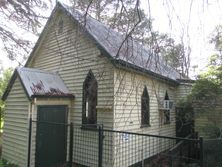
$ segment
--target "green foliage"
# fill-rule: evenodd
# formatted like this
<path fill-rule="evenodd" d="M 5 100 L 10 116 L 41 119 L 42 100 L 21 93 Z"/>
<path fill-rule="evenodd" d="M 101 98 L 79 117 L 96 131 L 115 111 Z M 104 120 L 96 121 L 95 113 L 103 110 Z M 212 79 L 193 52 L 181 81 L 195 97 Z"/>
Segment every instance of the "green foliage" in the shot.
<path fill-rule="evenodd" d="M 203 99 L 205 98 L 209 100 L 210 99 L 214 99 L 220 97 L 222 97 L 222 64 L 221 57 L 218 55 L 220 54 L 215 54 L 210 57 L 208 67 L 207 65 L 207 70 L 200 75 L 198 80 L 196 82 L 192 90 L 192 96 L 195 98 L 199 99 Z"/>
<path fill-rule="evenodd" d="M 221 128 L 217 126 L 219 125 L 215 125 L 211 123 L 210 123 L 206 124 L 206 125 L 202 127 L 202 130 L 207 137 L 210 138 L 218 138 L 219 135 L 220 137 L 221 130 L 219 129 Z"/>
<path fill-rule="evenodd" d="M 210 57 L 209 63 L 207 67 L 208 68 L 206 72 L 202 73 L 200 76 L 200 78 L 205 79 L 211 80 L 213 82 L 217 85 L 221 85 L 222 83 L 222 59 L 221 59 L 219 54 L 215 54 Z"/>
<path fill-rule="evenodd" d="M 174 68 L 186 76 L 188 76 L 189 58 L 187 58 L 188 54 L 186 54 L 186 49 L 182 43 L 176 43 L 175 40 L 167 35 L 154 30 L 152 24 L 152 18 L 148 17 L 144 11 L 138 5 L 137 0 L 127 0 L 123 1 L 113 0 L 101 0 L 93 1 L 87 0 L 83 1 L 81 0 L 77 0 L 72 2 L 76 9 L 77 8 L 93 16 L 98 20 L 108 25 L 112 28 L 117 30 L 129 38 L 133 37 L 135 39 L 147 47 L 151 51 L 155 54 L 162 56 L 166 63 Z"/>
<path fill-rule="evenodd" d="M 221 106 L 222 93 L 222 89 L 221 84 L 222 84 L 220 76 L 222 75 L 222 71 L 220 67 L 216 68 L 212 68 L 212 66 L 209 66 L 207 71 L 205 73 L 201 74 L 199 78 L 194 85 L 192 89 L 191 95 L 189 97 L 190 100 L 194 103 L 196 110 L 195 114 L 196 120 L 195 126 L 199 133 L 205 137 L 210 138 L 216 138 L 220 136 L 221 134 L 222 127 L 221 114 L 222 104 Z"/>
<path fill-rule="evenodd" d="M 11 77 L 13 69 L 9 68 L 9 69 L 4 70 L 0 78 L 0 96 L 1 98 L 4 92 Z M 4 110 L 5 106 L 4 102 L 0 99 L 0 128 L 1 130 L 3 125 L 2 123 L 4 116 Z"/>
<path fill-rule="evenodd" d="M 173 67 L 179 70 L 181 67 L 182 62 L 183 64 L 183 58 L 185 53 L 184 50 L 184 46 L 181 44 L 174 44 L 174 43 L 173 41 L 172 45 L 168 46 L 167 45 L 163 51 L 163 54 L 168 64 L 169 64 Z"/>
<path fill-rule="evenodd" d="M 4 92 L 11 77 L 13 69 L 9 68 L 9 69 L 4 70 L 2 76 L 1 78 L 0 76 L 0 96 L 2 96 Z"/>
<path fill-rule="evenodd" d="M 185 98 L 186 99 L 182 99 L 177 102 L 177 107 L 186 108 L 184 109 L 188 108 L 192 108 L 192 100 L 191 102 L 190 98 Z M 189 95 L 187 96 L 189 97 Z"/>
<path fill-rule="evenodd" d="M 219 85 L 215 84 L 214 80 L 213 80 L 206 78 L 202 78 L 198 80 L 197 80 L 192 89 L 191 97 L 195 99 L 200 99 L 205 100 L 203 99 L 209 100 L 209 98 L 215 98 L 217 97 L 219 92 L 221 92 L 221 87 Z"/>
<path fill-rule="evenodd" d="M 199 131 L 200 135 L 210 138 L 217 138 L 221 136 L 222 128 L 222 120 L 221 114 L 222 106 L 221 102 L 222 98 L 222 54 L 222 26 L 218 26 L 215 31 L 211 40 L 211 41 L 215 46 L 217 53 L 211 56 L 208 63 L 207 70 L 201 74 L 200 74 L 198 78 L 193 86 L 191 94 L 187 98 L 187 103 L 193 103 L 195 110 L 195 129 Z"/>
<path fill-rule="evenodd" d="M 10 163 L 7 161 L 3 159 L 0 159 L 0 167 L 18 167 L 20 166 Z"/>

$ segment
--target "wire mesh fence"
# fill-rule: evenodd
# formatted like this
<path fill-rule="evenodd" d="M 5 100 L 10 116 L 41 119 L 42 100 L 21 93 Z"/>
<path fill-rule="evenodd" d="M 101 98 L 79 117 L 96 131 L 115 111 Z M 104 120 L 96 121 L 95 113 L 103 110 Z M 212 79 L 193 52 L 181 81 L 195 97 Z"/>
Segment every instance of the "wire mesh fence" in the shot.
<path fill-rule="evenodd" d="M 170 137 L 155 135 L 137 133 L 104 129 L 102 125 L 79 125 L 70 123 L 72 124 L 64 124 L 67 137 L 66 136 L 67 141 L 65 142 L 66 158 L 53 166 L 63 167 L 67 166 L 72 167 L 80 166 L 97 167 L 125 167 L 129 166 L 140 167 L 154 167 L 158 166 L 167 167 L 175 167 L 192 165 L 195 166 L 202 166 L 203 157 L 201 154 L 202 145 L 200 139 L 182 138 Z M 29 162 L 35 162 L 38 152 L 32 150 L 38 146 L 36 140 L 39 140 L 35 134 L 31 134 L 31 139 L 30 146 L 32 151 Z M 48 125 L 63 126 L 58 124 L 48 122 L 47 124 L 43 122 L 32 122 L 33 126 L 31 127 L 39 127 L 34 125 L 35 123 Z M 53 138 L 51 142 L 47 139 L 48 145 L 58 143 L 57 138 Z M 32 129 L 32 132 L 38 133 L 38 131 Z M 46 157 L 54 157 L 51 155 L 46 155 Z"/>
<path fill-rule="evenodd" d="M 87 125 L 81 126 L 83 125 L 78 125 L 74 124 L 73 127 L 73 164 L 76 165 L 80 166 L 80 165 L 84 166 L 97 167 L 99 166 L 99 134 L 98 127 Z"/>
<path fill-rule="evenodd" d="M 203 143 L 204 147 L 203 146 L 204 150 L 203 148 L 204 154 L 204 167 L 221 167 L 222 165 L 222 139 L 220 138 L 216 139 L 205 139 Z"/>
<path fill-rule="evenodd" d="M 104 129 L 104 136 L 110 136 L 112 133 L 113 140 L 111 145 L 107 140 L 103 141 L 104 148 L 109 148 L 112 144 L 113 151 L 113 156 L 112 154 L 113 162 L 112 166 L 138 166 L 151 167 L 162 166 L 166 167 L 186 166 L 189 164 L 200 166 L 201 165 L 200 160 L 200 153 L 199 151 L 200 147 L 200 143 L 199 139 L 192 139 L 178 138 L 162 136 L 155 135 L 126 132 L 110 130 Z"/>

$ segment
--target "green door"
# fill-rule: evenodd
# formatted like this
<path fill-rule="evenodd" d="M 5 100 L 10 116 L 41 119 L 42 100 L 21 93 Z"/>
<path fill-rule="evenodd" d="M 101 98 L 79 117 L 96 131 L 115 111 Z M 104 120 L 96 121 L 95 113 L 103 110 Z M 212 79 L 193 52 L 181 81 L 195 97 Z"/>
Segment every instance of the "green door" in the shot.
<path fill-rule="evenodd" d="M 61 105 L 56 105 L 54 106 L 38 106 L 37 115 L 37 122 L 36 143 L 36 157 L 35 166 L 38 167 L 51 167 L 58 166 L 65 163 L 66 161 L 66 155 L 67 133 L 67 127 L 65 124 L 67 120 L 67 106 Z"/>

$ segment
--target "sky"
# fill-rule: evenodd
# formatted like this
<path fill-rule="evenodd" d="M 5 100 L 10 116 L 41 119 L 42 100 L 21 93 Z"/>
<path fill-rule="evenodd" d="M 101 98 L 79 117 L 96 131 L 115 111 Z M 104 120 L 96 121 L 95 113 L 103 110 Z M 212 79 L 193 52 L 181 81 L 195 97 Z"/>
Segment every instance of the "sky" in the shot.
<path fill-rule="evenodd" d="M 205 69 L 209 56 L 213 54 L 215 51 L 212 45 L 209 44 L 210 35 L 213 31 L 216 25 L 222 23 L 222 11 L 221 9 L 222 5 L 222 1 L 218 0 L 141 0 L 141 6 L 149 17 L 153 18 L 153 29 L 163 33 L 167 33 L 177 41 L 179 42 L 183 41 L 184 45 L 191 47 L 191 66 L 199 66 L 195 71 L 191 71 L 191 77 L 193 77 Z M 17 63 L 11 61 L 7 58 L 3 49 L 3 45 L 0 40 L 0 60 L 2 63 L 4 68 L 11 67 L 16 67 Z M 59 0 L 65 3 L 69 0 Z"/>
<path fill-rule="evenodd" d="M 206 65 L 210 55 L 216 52 L 213 45 L 209 43 L 210 37 L 215 27 L 221 23 L 222 25 L 222 11 L 221 9 L 222 5 L 222 1 L 216 0 L 149 0 L 145 0 L 141 2 L 145 8 L 148 8 L 148 2 L 150 2 L 150 12 L 148 11 L 154 19 L 154 28 L 161 32 L 169 33 L 172 37 L 178 41 L 182 40 L 185 46 L 191 46 L 191 66 L 199 66 L 195 71 L 191 71 L 191 76 L 194 76 L 206 69 Z"/>

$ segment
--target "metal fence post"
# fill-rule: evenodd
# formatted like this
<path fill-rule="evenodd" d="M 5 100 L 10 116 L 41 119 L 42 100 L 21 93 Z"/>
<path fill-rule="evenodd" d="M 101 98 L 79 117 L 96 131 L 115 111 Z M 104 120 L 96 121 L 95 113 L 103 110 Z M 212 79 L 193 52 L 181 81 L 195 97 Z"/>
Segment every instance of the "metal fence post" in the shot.
<path fill-rule="evenodd" d="M 31 166 L 30 165 L 30 161 L 31 147 L 31 140 L 32 126 L 32 119 L 30 116 L 29 121 L 29 132 L 28 145 L 28 154 L 27 163 L 27 167 Z"/>
<path fill-rule="evenodd" d="M 203 148 L 204 150 L 203 145 L 203 137 L 201 137 L 199 138 L 200 150 L 200 155 L 199 153 L 200 159 L 200 167 L 203 167 L 204 165 L 204 161 L 203 163 L 204 157 L 204 152 Z"/>
<path fill-rule="evenodd" d="M 70 138 L 69 141 L 70 139 L 69 144 L 69 167 L 72 167 L 73 159 L 73 123 L 70 123 L 70 135 L 69 133 L 70 137 L 69 135 Z"/>
<path fill-rule="evenodd" d="M 98 166 L 101 167 L 102 167 L 102 163 L 103 153 L 103 127 L 101 126 L 99 126 L 99 131 L 98 136 L 99 134 L 98 138 L 99 136 L 99 141 L 98 141 L 99 143 L 98 148 L 99 146 L 98 155 Z"/>

